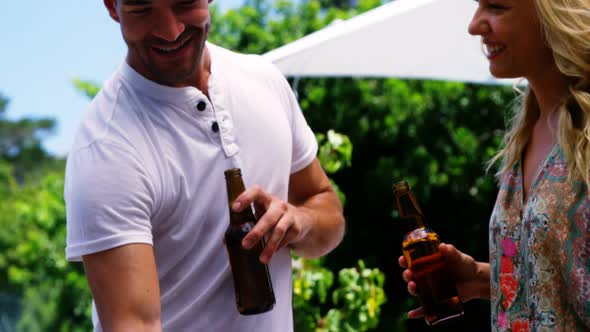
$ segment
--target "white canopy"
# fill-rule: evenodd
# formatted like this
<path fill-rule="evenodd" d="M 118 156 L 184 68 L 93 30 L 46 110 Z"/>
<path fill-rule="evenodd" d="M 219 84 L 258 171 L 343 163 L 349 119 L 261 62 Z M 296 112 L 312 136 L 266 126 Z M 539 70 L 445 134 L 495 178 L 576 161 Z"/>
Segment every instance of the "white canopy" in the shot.
<path fill-rule="evenodd" d="M 336 22 L 318 31 L 263 55 L 277 65 L 284 75 L 295 77 L 392 77 L 460 81 L 493 84 L 513 84 L 515 80 L 498 80 L 492 77 L 488 70 L 488 62 L 480 50 L 480 38 L 468 35 L 467 28 L 478 4 L 472 0 L 396 0 L 345 21 Z"/>

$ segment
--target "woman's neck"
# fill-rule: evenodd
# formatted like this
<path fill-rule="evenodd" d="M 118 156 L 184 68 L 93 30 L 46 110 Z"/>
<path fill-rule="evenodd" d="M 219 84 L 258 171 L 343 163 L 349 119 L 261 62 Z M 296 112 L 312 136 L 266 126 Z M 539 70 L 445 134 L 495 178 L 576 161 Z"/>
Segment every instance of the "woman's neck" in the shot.
<path fill-rule="evenodd" d="M 569 92 L 568 87 L 569 86 L 567 77 L 560 72 L 556 65 L 551 69 L 546 69 L 533 77 L 527 78 L 527 80 L 531 88 L 534 92 L 540 111 L 540 115 L 539 120 L 546 119 L 557 110 Z"/>

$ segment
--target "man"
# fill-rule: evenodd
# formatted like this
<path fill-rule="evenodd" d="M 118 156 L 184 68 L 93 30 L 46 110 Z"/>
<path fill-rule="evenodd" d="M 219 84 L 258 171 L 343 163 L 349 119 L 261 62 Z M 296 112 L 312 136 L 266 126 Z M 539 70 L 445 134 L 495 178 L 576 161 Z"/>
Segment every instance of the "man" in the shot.
<path fill-rule="evenodd" d="M 206 42 L 210 24 L 209 0 L 103 0 L 110 15 L 119 24 L 128 49 L 126 60 L 93 101 L 79 129 L 67 163 L 65 196 L 67 209 L 67 256 L 70 261 L 82 260 L 94 300 L 93 319 L 96 331 L 292 331 L 290 248 L 303 257 L 318 257 L 331 251 L 343 238 L 344 224 L 341 206 L 316 158 L 317 144 L 286 81 L 276 69 L 257 56 L 236 54 Z M 249 248 L 266 236 L 268 242 L 259 260 L 268 264 L 277 301 L 273 310 L 260 315 L 240 316 L 237 311 L 230 268 L 223 238 L 229 219 L 223 170 L 240 166 L 247 188 L 232 208 L 238 212 L 253 204 L 261 218 L 243 241 L 243 247 Z"/>

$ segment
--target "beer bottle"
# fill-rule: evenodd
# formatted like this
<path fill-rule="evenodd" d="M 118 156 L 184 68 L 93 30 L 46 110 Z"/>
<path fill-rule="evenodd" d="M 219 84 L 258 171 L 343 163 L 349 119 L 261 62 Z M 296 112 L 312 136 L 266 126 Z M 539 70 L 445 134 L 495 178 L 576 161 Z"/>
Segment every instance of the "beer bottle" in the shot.
<path fill-rule="evenodd" d="M 245 189 L 240 168 L 233 168 L 225 171 L 225 175 L 230 213 L 230 223 L 225 235 L 225 241 L 233 277 L 236 300 L 238 311 L 243 315 L 250 315 L 259 314 L 271 310 L 275 303 L 275 298 L 269 271 L 267 265 L 260 262 L 259 258 L 264 248 L 264 239 L 256 244 L 253 248 L 247 250 L 242 247 L 242 240 L 253 227 L 257 221 L 251 207 L 239 212 L 234 212 L 231 207 L 236 199 Z"/>
<path fill-rule="evenodd" d="M 405 234 L 403 239 L 402 248 L 403 254 L 411 271 L 416 284 L 417 292 L 423 307 L 425 320 L 430 325 L 435 325 L 463 315 L 463 307 L 457 292 L 454 280 L 447 271 L 444 259 L 438 249 L 440 242 L 439 236 L 425 225 L 423 214 L 407 181 L 401 181 L 393 185 L 397 205 Z"/>

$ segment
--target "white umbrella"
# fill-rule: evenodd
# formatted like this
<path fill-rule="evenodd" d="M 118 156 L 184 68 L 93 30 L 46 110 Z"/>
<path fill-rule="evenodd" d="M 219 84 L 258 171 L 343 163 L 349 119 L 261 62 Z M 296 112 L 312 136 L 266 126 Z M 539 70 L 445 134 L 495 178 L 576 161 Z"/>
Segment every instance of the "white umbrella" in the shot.
<path fill-rule="evenodd" d="M 472 0 L 396 0 L 347 20 L 334 23 L 320 30 L 291 43 L 263 55 L 270 60 L 287 76 L 296 77 L 392 77 L 459 81 L 492 84 L 513 84 L 515 80 L 498 80 L 491 76 L 488 70 L 488 61 L 481 52 L 480 38 L 469 35 L 466 29 L 478 5 Z"/>

